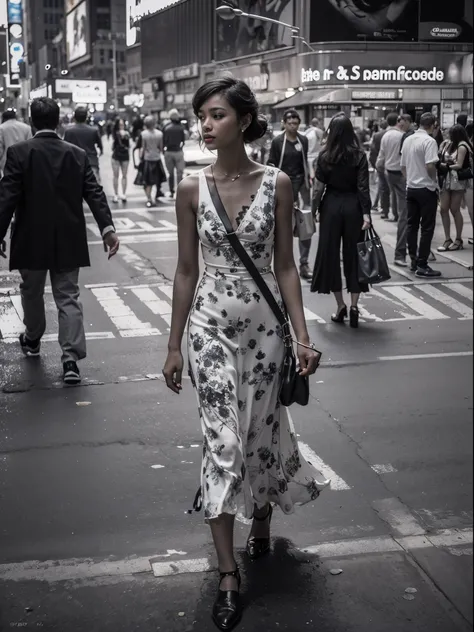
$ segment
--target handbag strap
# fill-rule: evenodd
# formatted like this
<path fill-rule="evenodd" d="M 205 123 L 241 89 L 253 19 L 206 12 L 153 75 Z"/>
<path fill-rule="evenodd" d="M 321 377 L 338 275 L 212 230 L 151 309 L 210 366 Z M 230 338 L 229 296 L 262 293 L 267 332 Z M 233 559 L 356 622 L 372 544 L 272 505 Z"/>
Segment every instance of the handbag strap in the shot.
<path fill-rule="evenodd" d="M 242 244 L 236 235 L 228 215 L 223 204 L 217 188 L 213 172 L 212 173 L 212 179 L 208 179 L 205 175 L 212 201 L 226 231 L 229 242 L 261 292 L 274 314 L 279 324 L 283 328 L 284 337 L 287 338 L 290 334 L 289 325 L 288 320 L 278 304 L 268 286 Z"/>
<path fill-rule="evenodd" d="M 283 142 L 281 154 L 279 163 L 278 167 L 281 171 L 282 163 L 283 165 L 284 156 L 286 148 L 286 144 L 287 140 L 286 136 L 286 132 L 283 132 L 284 139 Z"/>

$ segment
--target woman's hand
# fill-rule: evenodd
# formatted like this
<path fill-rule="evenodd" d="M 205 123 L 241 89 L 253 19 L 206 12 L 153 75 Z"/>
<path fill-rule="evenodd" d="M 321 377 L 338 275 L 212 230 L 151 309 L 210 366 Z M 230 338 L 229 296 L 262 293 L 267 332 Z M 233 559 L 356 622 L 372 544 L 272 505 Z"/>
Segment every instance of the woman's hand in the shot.
<path fill-rule="evenodd" d="M 371 226 L 372 224 L 370 216 L 368 214 L 364 214 L 363 218 L 364 222 L 363 220 L 362 230 L 368 230 Z"/>
<path fill-rule="evenodd" d="M 299 372 L 301 376 L 308 376 L 314 374 L 318 367 L 320 362 L 321 356 L 321 352 L 298 345 L 297 352 L 300 368 Z"/>
<path fill-rule="evenodd" d="M 169 351 L 163 370 L 163 375 L 164 375 L 167 387 L 171 389 L 174 393 L 179 394 L 182 389 L 182 382 L 183 358 L 180 350 L 176 350 L 174 351 Z"/>

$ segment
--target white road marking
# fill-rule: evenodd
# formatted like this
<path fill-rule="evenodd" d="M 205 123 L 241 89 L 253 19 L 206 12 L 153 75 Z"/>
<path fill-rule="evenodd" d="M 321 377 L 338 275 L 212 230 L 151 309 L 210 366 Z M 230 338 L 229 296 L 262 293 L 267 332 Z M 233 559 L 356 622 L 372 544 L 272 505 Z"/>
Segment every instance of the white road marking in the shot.
<path fill-rule="evenodd" d="M 109 283 L 102 283 L 86 284 L 84 287 L 87 289 L 97 288 L 108 287 L 116 287 L 118 283 L 112 282 Z"/>
<path fill-rule="evenodd" d="M 456 282 L 450 284 L 446 286 L 448 287 L 456 292 L 465 298 L 472 302 L 474 298 L 472 289 L 468 288 L 460 283 Z M 466 281 L 468 281 L 467 278 Z"/>
<path fill-rule="evenodd" d="M 141 243 L 166 242 L 177 241 L 177 233 L 164 232 L 160 233 L 133 235 L 119 235 L 120 241 L 123 244 Z M 96 245 L 103 245 L 103 240 L 98 240 L 96 241 L 89 241 L 87 244 L 91 246 Z"/>
<path fill-rule="evenodd" d="M 151 468 L 154 469 L 161 469 L 165 467 L 164 465 L 156 464 L 157 465 L 152 465 Z"/>
<path fill-rule="evenodd" d="M 376 473 L 381 474 L 394 473 L 398 471 L 394 466 L 389 463 L 390 464 L 375 464 L 371 466 L 372 470 L 374 470 Z"/>
<path fill-rule="evenodd" d="M 143 336 L 160 335 L 161 332 L 157 329 L 152 327 L 150 323 L 142 322 L 129 307 L 124 302 L 119 296 L 116 289 L 111 287 L 105 287 L 103 288 L 92 288 L 91 290 L 106 313 L 117 328 L 122 337 L 132 337 Z"/>
<path fill-rule="evenodd" d="M 4 581 L 45 581 L 51 584 L 58 581 L 77 580 L 88 578 L 123 576 L 136 573 L 153 572 L 158 578 L 183 573 L 197 573 L 215 570 L 215 562 L 206 558 L 169 560 L 165 562 L 155 562 L 156 559 L 184 555 L 185 551 L 167 550 L 166 554 L 159 554 L 149 557 L 129 557 L 122 560 L 111 561 L 107 559 L 94 561 L 90 558 L 77 558 L 43 561 L 35 560 L 0 565 L 0 578 Z M 472 555 L 473 533 L 472 527 L 465 529 L 451 529 L 413 536 L 401 537 L 382 536 L 337 540 L 297 549 L 303 553 L 316 555 L 320 558 L 327 559 L 358 555 L 397 552 L 401 553 L 424 548 L 441 548 L 454 555 Z"/>
<path fill-rule="evenodd" d="M 158 287 L 159 291 L 161 292 L 171 300 L 172 300 L 173 296 L 173 286 L 170 284 L 165 285 L 163 284 L 159 284 Z"/>
<path fill-rule="evenodd" d="M 409 307 L 420 315 L 429 320 L 434 320 L 449 319 L 449 316 L 442 313 L 412 294 L 411 293 L 408 288 L 393 286 L 384 288 L 385 291 L 388 292 L 403 302 L 407 306 Z"/>
<path fill-rule="evenodd" d="M 325 476 L 325 478 L 331 481 L 331 485 L 330 486 L 332 491 L 342 491 L 352 489 L 341 477 L 340 478 L 332 468 L 328 465 L 305 443 L 299 441 L 299 448 L 303 457 L 308 461 Z"/>
<path fill-rule="evenodd" d="M 9 296 L 5 297 L 0 297 L 0 333 L 4 340 L 13 337 L 15 338 L 24 332 L 24 325 L 15 308 L 15 307 L 10 300 L 14 297 Z"/>
<path fill-rule="evenodd" d="M 437 301 L 445 305 L 455 312 L 461 315 L 463 320 L 473 320 L 473 309 L 457 300 L 444 292 L 437 287 L 426 284 L 417 288 L 418 290 L 426 294 Z M 456 288 L 450 287 L 454 290 Z"/>
<path fill-rule="evenodd" d="M 465 357 L 474 355 L 472 351 L 464 351 L 462 352 L 449 352 L 439 353 L 417 354 L 408 355 L 390 356 L 380 356 L 376 359 L 379 361 L 402 361 L 407 360 L 430 359 L 439 359 L 451 357 Z"/>
<path fill-rule="evenodd" d="M 147 209 L 144 202 L 143 206 L 137 207 L 133 207 L 111 208 L 112 216 L 127 214 L 140 214 L 144 212 L 156 213 L 159 212 L 175 212 L 175 206 L 163 205 L 158 206 Z M 93 214 L 89 212 L 85 212 L 84 214 L 87 219 L 93 218 Z"/>
<path fill-rule="evenodd" d="M 153 313 L 161 316 L 165 314 L 171 314 L 171 307 L 168 302 L 159 299 L 155 292 L 149 287 L 148 288 L 144 287 L 145 288 L 132 288 L 132 291 Z"/>
<path fill-rule="evenodd" d="M 381 519 L 385 521 L 391 528 L 394 532 L 400 536 L 422 535 L 425 531 L 415 517 L 398 498 L 387 498 L 374 501 L 372 505 L 377 512 Z"/>
<path fill-rule="evenodd" d="M 317 322 L 323 324 L 327 323 L 326 322 L 325 320 L 310 310 L 308 308 L 304 307 L 304 312 L 306 321 L 309 322 Z"/>

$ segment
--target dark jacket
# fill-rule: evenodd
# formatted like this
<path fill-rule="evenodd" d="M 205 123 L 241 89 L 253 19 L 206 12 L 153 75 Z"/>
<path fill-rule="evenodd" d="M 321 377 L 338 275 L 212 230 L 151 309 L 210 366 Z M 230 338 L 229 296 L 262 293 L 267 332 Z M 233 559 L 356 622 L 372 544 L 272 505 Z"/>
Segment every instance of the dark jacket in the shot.
<path fill-rule="evenodd" d="M 378 156 L 380 152 L 382 139 L 387 130 L 381 130 L 381 131 L 374 133 L 371 144 L 370 148 L 369 159 L 370 164 L 375 170 Z"/>
<path fill-rule="evenodd" d="M 98 184 L 84 150 L 62 140 L 53 131 L 40 133 L 30 140 L 18 143 L 8 149 L 4 176 L 0 183 L 0 243 L 4 238 L 14 214 L 15 218 L 11 244 L 10 269 L 49 270 L 63 270 L 90 265 L 83 205 L 83 198 L 87 202 L 101 231 L 114 224 L 103 188 Z"/>
<path fill-rule="evenodd" d="M 268 165 L 272 166 L 279 167 L 285 132 L 284 132 L 272 139 L 269 157 L 267 163 Z M 303 153 L 304 159 L 307 165 L 308 143 L 308 138 L 300 133 L 297 133 L 297 137 L 302 145 L 303 149 Z"/>
<path fill-rule="evenodd" d="M 97 147 L 103 154 L 103 148 L 102 141 L 99 129 L 97 127 L 93 127 L 85 123 L 76 123 L 65 129 L 64 140 L 79 147 L 85 151 L 92 167 L 99 168 L 99 161 L 97 151 Z"/>
<path fill-rule="evenodd" d="M 166 151 L 181 151 L 184 145 L 185 141 L 185 134 L 183 125 L 179 122 L 172 121 L 166 125 L 163 130 L 163 146 Z"/>

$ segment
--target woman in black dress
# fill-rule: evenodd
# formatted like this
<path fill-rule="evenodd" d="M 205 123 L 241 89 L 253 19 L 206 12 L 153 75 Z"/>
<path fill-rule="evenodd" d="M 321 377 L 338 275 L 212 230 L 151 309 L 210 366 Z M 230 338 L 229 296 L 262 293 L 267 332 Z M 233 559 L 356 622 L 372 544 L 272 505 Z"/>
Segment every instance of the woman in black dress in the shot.
<path fill-rule="evenodd" d="M 351 327 L 358 327 L 359 314 L 358 303 L 360 292 L 368 292 L 368 285 L 359 283 L 358 278 L 358 266 L 357 243 L 361 240 L 362 232 L 371 226 L 370 212 L 371 206 L 368 161 L 365 153 L 361 148 L 350 119 L 343 114 L 334 116 L 329 126 L 327 142 L 319 156 L 316 172 L 316 206 L 320 213 L 320 234 L 317 254 L 311 286 L 311 291 L 325 294 L 334 293 L 337 303 L 337 311 L 332 317 L 332 322 L 343 323 L 349 312 L 343 298 L 340 259 L 341 241 L 342 239 L 343 265 L 347 290 L 351 295 L 350 321 Z"/>

